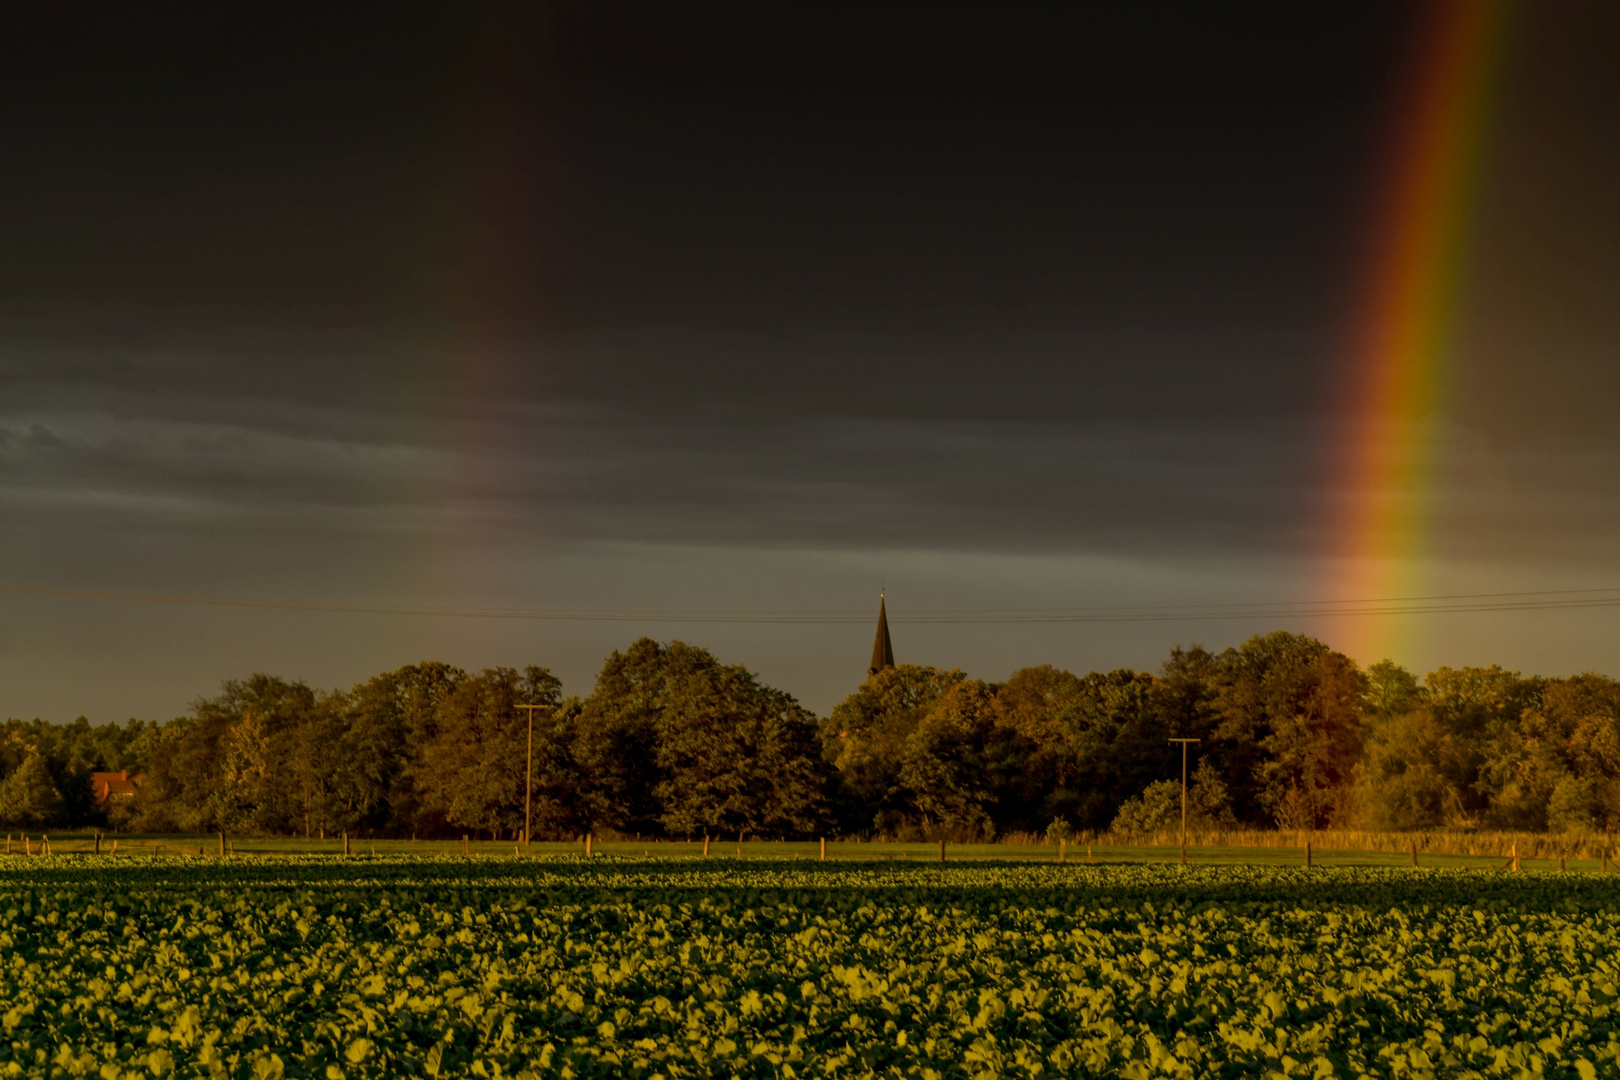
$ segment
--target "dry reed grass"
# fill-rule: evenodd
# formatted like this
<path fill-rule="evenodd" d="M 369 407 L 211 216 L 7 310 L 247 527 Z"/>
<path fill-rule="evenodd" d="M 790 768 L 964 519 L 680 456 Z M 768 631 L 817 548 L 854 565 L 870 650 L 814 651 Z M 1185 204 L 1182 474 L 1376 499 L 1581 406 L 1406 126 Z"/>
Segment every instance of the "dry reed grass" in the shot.
<path fill-rule="evenodd" d="M 1320 851 L 1361 851 L 1407 853 L 1415 842 L 1418 853 L 1508 858 L 1515 850 L 1520 858 L 1540 859 L 1616 857 L 1616 838 L 1603 832 L 1553 833 L 1453 830 L 1394 832 L 1367 830 L 1329 830 L 1307 831 L 1230 828 L 1226 829 L 1188 829 L 1188 846 L 1248 848 L 1303 848 L 1307 842 Z M 1182 840 L 1179 828 L 1146 833 L 1100 832 L 1082 831 L 1070 839 L 1070 845 L 1091 843 L 1101 846 L 1178 846 Z M 1056 844 L 1041 834 L 1016 833 L 1003 836 L 1002 843 Z"/>

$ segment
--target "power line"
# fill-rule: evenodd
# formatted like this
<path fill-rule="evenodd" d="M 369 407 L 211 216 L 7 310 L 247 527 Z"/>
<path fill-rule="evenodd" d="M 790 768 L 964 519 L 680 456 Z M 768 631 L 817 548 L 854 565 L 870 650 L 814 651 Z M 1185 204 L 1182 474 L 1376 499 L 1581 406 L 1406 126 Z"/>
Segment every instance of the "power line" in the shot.
<path fill-rule="evenodd" d="M 913 624 L 1060 624 L 1321 618 L 1556 610 L 1620 607 L 1620 587 L 1516 592 L 1460 594 L 1354 600 L 1287 601 L 1226 604 L 1044 608 L 919 609 L 891 617 L 895 623 Z M 529 609 L 291 601 L 46 588 L 0 585 L 0 593 L 171 605 L 344 614 L 551 621 L 790 624 L 865 624 L 872 619 L 870 610 L 608 609 Z"/>

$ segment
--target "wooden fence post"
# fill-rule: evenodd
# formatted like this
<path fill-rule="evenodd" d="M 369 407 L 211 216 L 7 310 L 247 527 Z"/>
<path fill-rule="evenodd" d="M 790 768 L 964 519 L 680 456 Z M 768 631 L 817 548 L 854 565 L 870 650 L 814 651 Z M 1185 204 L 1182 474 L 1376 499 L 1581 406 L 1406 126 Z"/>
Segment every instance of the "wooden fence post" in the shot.
<path fill-rule="evenodd" d="M 1419 865 L 1417 847 L 1415 840 L 1411 841 L 1411 866 L 1415 868 Z"/>
<path fill-rule="evenodd" d="M 825 837 L 821 837 L 819 845 L 819 855 L 820 861 L 826 861 L 826 841 Z"/>
<path fill-rule="evenodd" d="M 100 855 L 101 851 L 101 833 L 97 830 L 94 834 L 94 854 Z"/>
<path fill-rule="evenodd" d="M 592 855 L 593 845 L 593 838 L 591 833 L 587 832 L 585 836 L 585 854 L 588 858 Z"/>
<path fill-rule="evenodd" d="M 468 834 L 463 834 L 464 857 L 470 857 L 470 850 Z"/>
<path fill-rule="evenodd" d="M 1516 840 L 1512 845 L 1511 854 L 1511 866 L 1512 870 L 1517 871 L 1521 870 L 1520 859 L 1517 850 Z"/>
<path fill-rule="evenodd" d="M 1311 842 L 1307 839 L 1305 846 L 1305 866 L 1309 869 L 1312 865 L 1312 847 Z"/>
<path fill-rule="evenodd" d="M 710 842 L 710 838 L 708 834 L 704 834 L 703 855 L 705 857 L 709 856 Z"/>
<path fill-rule="evenodd" d="M 941 839 L 939 843 L 939 861 L 943 863 L 946 861 L 946 843 L 944 839 Z"/>

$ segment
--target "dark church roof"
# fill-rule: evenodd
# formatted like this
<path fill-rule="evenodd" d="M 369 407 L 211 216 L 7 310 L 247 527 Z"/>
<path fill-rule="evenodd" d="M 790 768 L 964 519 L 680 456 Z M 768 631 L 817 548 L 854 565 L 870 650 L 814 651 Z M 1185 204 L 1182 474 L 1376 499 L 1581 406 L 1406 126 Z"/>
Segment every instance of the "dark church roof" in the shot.
<path fill-rule="evenodd" d="M 887 623 L 884 598 L 880 597 L 880 607 L 875 641 L 871 664 L 869 668 L 869 676 L 875 675 L 883 669 L 895 666 L 893 650 Z"/>

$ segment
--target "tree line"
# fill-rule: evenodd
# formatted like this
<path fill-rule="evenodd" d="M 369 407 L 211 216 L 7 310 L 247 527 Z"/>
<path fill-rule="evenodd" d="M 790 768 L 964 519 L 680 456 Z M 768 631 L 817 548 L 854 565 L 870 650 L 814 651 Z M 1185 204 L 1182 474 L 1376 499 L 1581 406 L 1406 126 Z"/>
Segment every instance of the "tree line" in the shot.
<path fill-rule="evenodd" d="M 920 664 L 882 669 L 821 719 L 749 672 L 690 644 L 642 639 L 608 657 L 589 696 L 563 697 L 561 683 L 543 666 L 467 671 L 434 661 L 408 665 L 345 690 L 322 691 L 264 674 L 229 682 L 178 720 L 108 725 L 9 721 L 0 732 L 0 824 L 29 827 L 99 824 L 134 832 L 243 832 L 302 835 L 518 837 L 524 825 L 526 765 L 533 709 L 532 831 L 536 838 L 605 835 L 992 839 L 1006 834 L 1161 829 L 1179 821 L 1181 753 L 1169 738 L 1196 738 L 1188 797 L 1194 825 L 1297 828 L 1488 828 L 1572 831 L 1612 829 L 1620 818 L 1620 683 L 1606 676 L 1528 677 L 1500 668 L 1441 668 L 1420 678 L 1387 660 L 1366 670 L 1313 638 L 1277 631 L 1220 652 L 1178 646 L 1155 673 L 1120 670 L 1079 675 L 1047 665 L 1021 669 L 999 684 Z M 90 795 L 90 772 L 121 770 L 144 777 L 134 798 L 97 807 Z"/>

